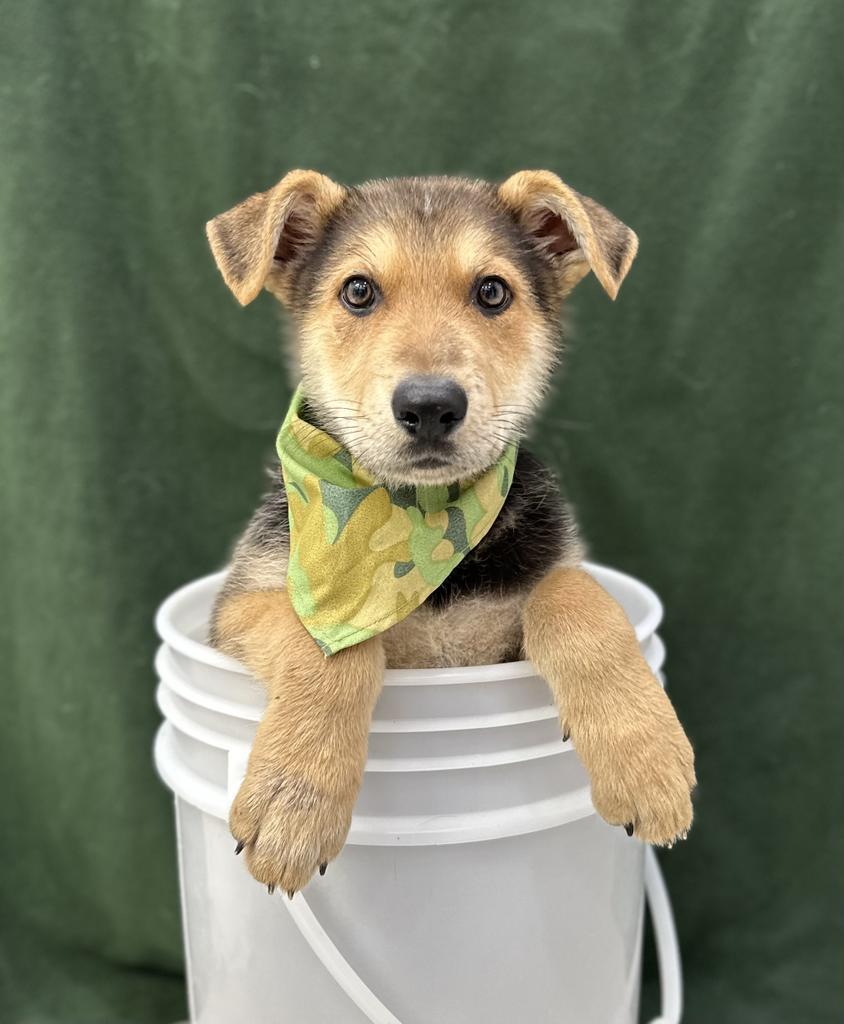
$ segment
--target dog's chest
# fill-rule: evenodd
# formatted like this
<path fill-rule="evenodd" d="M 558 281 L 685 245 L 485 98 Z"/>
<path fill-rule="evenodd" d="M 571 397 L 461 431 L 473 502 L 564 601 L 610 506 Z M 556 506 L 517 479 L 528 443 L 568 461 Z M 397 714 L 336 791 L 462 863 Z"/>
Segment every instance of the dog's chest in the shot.
<path fill-rule="evenodd" d="M 432 607 L 425 603 L 403 620 L 382 634 L 388 668 L 433 668 L 491 664 L 520 658 L 521 647 L 521 612 L 527 593 L 516 592 L 502 597 L 476 596 L 453 600 L 443 607 Z"/>

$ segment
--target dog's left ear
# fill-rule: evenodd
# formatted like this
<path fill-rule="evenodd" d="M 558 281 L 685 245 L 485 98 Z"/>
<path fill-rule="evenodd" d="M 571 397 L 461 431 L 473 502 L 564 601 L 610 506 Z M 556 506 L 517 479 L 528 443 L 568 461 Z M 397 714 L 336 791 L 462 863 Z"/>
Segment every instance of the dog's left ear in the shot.
<path fill-rule="evenodd" d="M 537 249 L 556 271 L 562 298 L 592 269 L 609 297 L 615 298 L 637 252 L 638 238 L 633 231 L 595 201 L 578 193 L 550 171 L 521 171 L 508 178 L 498 189 L 500 199 L 515 215 Z"/>
<path fill-rule="evenodd" d="M 346 195 L 346 190 L 327 177 L 314 171 L 295 170 L 289 173 L 271 189 L 254 195 L 207 223 L 206 232 L 213 255 L 226 283 L 243 306 L 253 301 L 265 286 L 284 301 L 289 297 L 286 285 L 290 278 L 290 271 L 317 242 L 328 220 Z"/>

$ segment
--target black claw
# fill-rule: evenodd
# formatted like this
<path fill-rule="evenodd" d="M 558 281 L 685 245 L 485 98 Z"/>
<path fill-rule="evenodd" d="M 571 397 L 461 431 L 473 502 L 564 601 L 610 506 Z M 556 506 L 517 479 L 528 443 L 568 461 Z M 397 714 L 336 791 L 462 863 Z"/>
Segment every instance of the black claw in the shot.
<path fill-rule="evenodd" d="M 319 867 L 319 872 L 320 876 L 324 876 L 326 872 L 327 868 L 327 861 L 326 863 L 322 863 Z"/>
<path fill-rule="evenodd" d="M 235 849 L 235 855 L 239 855 L 245 847 L 245 841 L 241 840 L 237 842 Z"/>
<path fill-rule="evenodd" d="M 630 837 L 632 837 L 634 833 L 634 823 L 627 823 L 624 827 L 626 834 Z"/>
<path fill-rule="evenodd" d="M 288 889 L 287 894 L 290 900 L 293 900 L 295 894 L 295 890 L 289 890 Z"/>
<path fill-rule="evenodd" d="M 275 889 L 275 884 L 271 883 L 267 885 L 267 890 L 268 894 L 272 895 L 274 893 Z"/>
<path fill-rule="evenodd" d="M 570 740 L 571 736 L 570 730 L 565 730 L 562 735 L 562 742 L 565 743 Z"/>

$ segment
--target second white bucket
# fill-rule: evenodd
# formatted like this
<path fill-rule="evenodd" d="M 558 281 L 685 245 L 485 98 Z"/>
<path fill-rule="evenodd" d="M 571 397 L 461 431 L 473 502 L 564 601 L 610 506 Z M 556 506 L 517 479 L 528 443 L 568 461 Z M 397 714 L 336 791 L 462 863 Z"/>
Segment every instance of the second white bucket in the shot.
<path fill-rule="evenodd" d="M 158 772 L 175 794 L 189 997 L 192 1024 L 550 1024 L 637 1024 L 645 889 L 654 919 L 663 992 L 662 1024 L 679 1024 L 681 1009 L 680 966 L 670 908 L 654 857 L 638 841 L 602 822 L 592 809 L 587 778 L 570 743 L 563 744 L 547 687 L 527 662 L 461 669 L 390 671 L 373 719 L 365 778 L 347 845 L 341 855 L 294 900 L 266 894 L 235 855 L 225 820 L 245 769 L 250 743 L 264 704 L 263 690 L 240 666 L 205 643 L 210 609 L 223 575 L 197 580 L 173 594 L 159 610 L 158 701 L 165 718 L 155 743 Z M 655 631 L 662 616 L 659 600 L 644 584 L 613 570 L 592 566 L 589 571 L 622 603 L 652 669 L 659 674 L 665 651 Z"/>

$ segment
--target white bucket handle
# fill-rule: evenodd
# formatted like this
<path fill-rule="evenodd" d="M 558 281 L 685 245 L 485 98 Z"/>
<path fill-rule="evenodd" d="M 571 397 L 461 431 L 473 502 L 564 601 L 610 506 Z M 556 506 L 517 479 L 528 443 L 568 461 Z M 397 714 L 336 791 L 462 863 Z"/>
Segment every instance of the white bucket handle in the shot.
<path fill-rule="evenodd" d="M 658 962 L 661 993 L 661 1014 L 649 1024 L 680 1024 L 682 1013 L 682 971 L 679 947 L 668 892 L 654 851 L 648 847 L 645 852 L 645 894 L 653 925 Z M 341 954 L 316 917 L 301 891 L 291 900 L 282 900 L 299 931 L 320 961 L 338 985 L 372 1024 L 401 1024 L 397 1017 L 381 1002 Z"/>
<path fill-rule="evenodd" d="M 652 922 L 657 956 L 661 995 L 661 1012 L 659 1017 L 653 1019 L 649 1024 L 680 1024 L 683 1008 L 683 985 L 682 966 L 678 938 L 668 891 L 654 850 L 649 846 L 645 852 L 645 894 Z"/>

